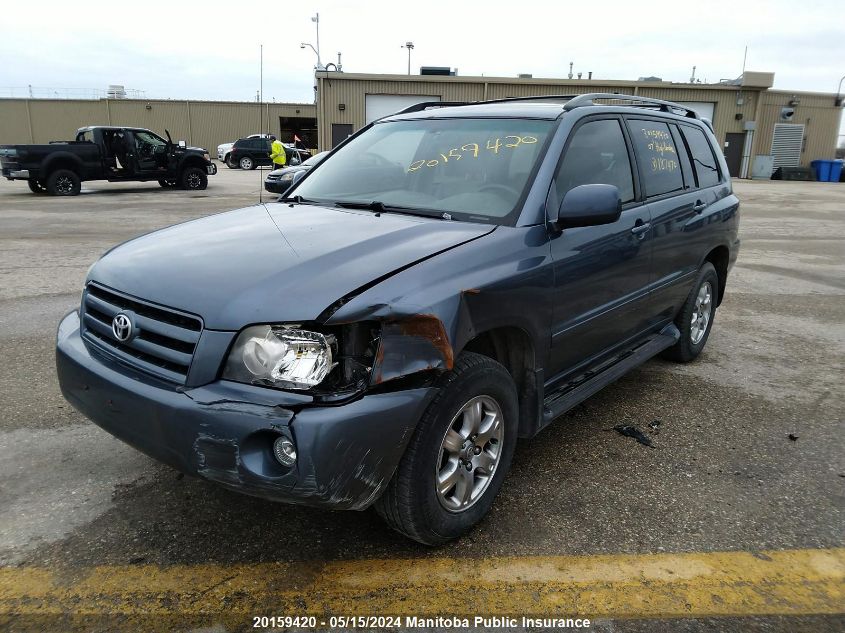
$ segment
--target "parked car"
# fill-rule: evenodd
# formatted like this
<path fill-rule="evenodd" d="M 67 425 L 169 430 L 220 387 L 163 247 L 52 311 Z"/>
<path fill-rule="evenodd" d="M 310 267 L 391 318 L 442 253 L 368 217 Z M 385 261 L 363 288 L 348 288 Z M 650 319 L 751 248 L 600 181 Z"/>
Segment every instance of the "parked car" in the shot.
<path fill-rule="evenodd" d="M 227 164 L 231 168 L 237 168 L 238 164 L 230 164 L 229 159 L 229 155 L 235 142 L 230 142 L 218 145 L 217 150 L 217 159 Z M 260 133 L 255 133 L 244 138 L 250 139 L 257 138 L 269 138 L 270 134 Z"/>
<path fill-rule="evenodd" d="M 273 163 L 270 157 L 272 141 L 268 138 L 245 138 L 236 141 L 229 154 L 228 166 L 233 168 L 237 167 L 247 170 L 254 169 L 259 166 L 269 166 Z M 289 144 L 284 144 L 288 166 L 299 165 L 302 160 L 311 156 L 310 152 L 297 149 Z"/>
<path fill-rule="evenodd" d="M 574 97 L 542 97 L 463 105 L 420 104 L 372 123 L 339 145 L 318 167 L 307 172 L 279 201 L 199 219 L 131 240 L 107 252 L 89 271 L 80 307 L 59 324 L 56 360 L 61 391 L 76 408 L 115 436 L 179 470 L 262 498 L 340 509 L 375 508 L 392 528 L 422 543 L 438 544 L 463 534 L 486 515 L 508 471 L 518 438 L 531 438 L 571 408 L 658 353 L 682 363 L 695 359 L 705 347 L 738 250 L 739 203 L 711 127 L 685 106 L 635 96 L 594 94 Z"/>
<path fill-rule="evenodd" d="M 0 168 L 4 177 L 10 180 L 26 180 L 32 193 L 48 192 L 52 195 L 79 195 L 82 181 L 103 180 L 116 182 L 157 180 L 162 187 L 181 186 L 186 189 L 206 189 L 208 175 L 215 175 L 217 170 L 204 148 L 187 147 L 183 140 L 174 144 L 167 130 L 167 141 L 148 129 L 110 126 L 91 126 L 78 129 L 75 141 L 53 142 L 46 144 L 0 145 Z"/>
<path fill-rule="evenodd" d="M 321 162 L 328 154 L 328 152 L 320 152 L 313 156 L 306 159 L 300 164 L 273 170 L 265 177 L 264 186 L 267 191 L 272 193 L 283 194 L 293 183 L 296 174 L 302 172 L 303 174 L 311 169 Z"/>

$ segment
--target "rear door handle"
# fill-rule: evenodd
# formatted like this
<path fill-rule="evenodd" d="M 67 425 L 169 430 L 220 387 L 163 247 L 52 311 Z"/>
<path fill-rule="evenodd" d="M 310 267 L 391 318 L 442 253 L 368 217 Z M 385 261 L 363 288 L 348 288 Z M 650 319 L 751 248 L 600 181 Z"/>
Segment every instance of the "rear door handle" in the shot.
<path fill-rule="evenodd" d="M 643 237 L 646 232 L 651 228 L 651 223 L 644 223 L 635 226 L 631 229 L 631 233 L 639 236 Z"/>
<path fill-rule="evenodd" d="M 709 205 L 700 201 L 696 201 L 696 203 L 693 207 L 693 211 L 696 213 L 700 213 L 703 212 L 707 207 Z"/>

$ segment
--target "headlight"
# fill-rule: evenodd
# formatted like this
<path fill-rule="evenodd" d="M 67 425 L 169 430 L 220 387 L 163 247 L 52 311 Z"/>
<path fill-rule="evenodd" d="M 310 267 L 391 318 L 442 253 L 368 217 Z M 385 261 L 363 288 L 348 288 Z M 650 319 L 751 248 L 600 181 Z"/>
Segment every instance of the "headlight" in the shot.
<path fill-rule="evenodd" d="M 239 381 L 290 389 L 308 389 L 317 385 L 326 378 L 334 366 L 332 352 L 333 336 L 301 329 L 295 325 L 260 325 L 247 328 L 240 333 L 228 357 L 223 378 Z"/>
<path fill-rule="evenodd" d="M 292 171 L 284 174 L 279 178 L 280 183 L 281 182 L 289 182 L 293 180 L 294 173 L 293 175 Z"/>
<path fill-rule="evenodd" d="M 207 161 L 211 160 L 210 159 L 210 154 L 207 152 L 206 151 L 203 155 L 203 158 Z"/>

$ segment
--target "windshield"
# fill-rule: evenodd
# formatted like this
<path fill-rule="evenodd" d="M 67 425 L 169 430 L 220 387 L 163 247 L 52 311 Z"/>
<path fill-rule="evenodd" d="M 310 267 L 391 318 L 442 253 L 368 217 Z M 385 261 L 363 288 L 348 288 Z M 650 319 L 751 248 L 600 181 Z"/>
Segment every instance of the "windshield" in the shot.
<path fill-rule="evenodd" d="M 437 119 L 398 121 L 379 123 L 338 150 L 295 189 L 295 195 L 309 200 L 338 203 L 382 203 L 389 212 L 391 206 L 437 216 L 447 213 L 457 219 L 503 223 L 514 213 L 554 122 L 511 118 L 507 119 Z"/>

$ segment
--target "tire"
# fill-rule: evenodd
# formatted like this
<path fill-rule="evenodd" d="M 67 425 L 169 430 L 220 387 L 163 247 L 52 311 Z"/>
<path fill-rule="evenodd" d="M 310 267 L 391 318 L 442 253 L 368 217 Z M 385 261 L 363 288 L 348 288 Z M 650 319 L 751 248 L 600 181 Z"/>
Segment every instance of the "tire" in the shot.
<path fill-rule="evenodd" d="M 246 170 L 253 170 L 256 166 L 256 162 L 252 158 L 248 156 L 244 156 L 239 160 L 238 164 L 241 169 Z"/>
<path fill-rule="evenodd" d="M 176 187 L 178 183 L 176 180 L 168 179 L 159 179 L 158 184 L 163 188 L 172 188 Z"/>
<path fill-rule="evenodd" d="M 680 331 L 681 337 L 677 343 L 663 352 L 662 357 L 679 362 L 690 362 L 699 356 L 707 341 L 714 321 L 717 299 L 719 295 L 719 280 L 714 266 L 709 262 L 705 262 L 699 271 L 697 278 L 681 310 L 675 320 L 676 325 Z"/>
<path fill-rule="evenodd" d="M 182 188 L 188 190 L 202 190 L 206 189 L 208 181 L 206 172 L 202 169 L 198 167 L 188 167 L 182 172 L 180 180 Z"/>
<path fill-rule="evenodd" d="M 489 511 L 510 466 L 517 438 L 518 418 L 518 403 L 516 387 L 506 368 L 490 358 L 476 353 L 464 353 L 459 357 L 452 370 L 443 375 L 439 383 L 439 391 L 424 413 L 394 476 L 383 495 L 375 504 L 375 509 L 390 527 L 411 539 L 427 545 L 439 545 L 464 534 L 479 522 Z M 492 466 L 492 476 L 485 477 L 485 468 L 467 471 L 464 461 L 446 447 L 447 435 L 451 431 L 456 442 L 468 435 L 467 430 L 473 427 L 471 412 L 463 413 L 468 404 L 472 408 L 473 403 L 480 403 L 484 413 L 479 430 L 485 431 L 484 419 L 496 414 L 495 406 L 499 407 L 498 431 L 487 432 L 488 441 L 472 450 L 474 443 L 465 441 L 452 446 L 460 447 L 461 455 L 473 458 L 472 467 L 482 462 Z M 449 473 L 452 465 L 456 465 L 454 481 L 439 491 L 436 485 L 438 473 Z M 467 500 L 461 492 L 473 491 Z"/>
<path fill-rule="evenodd" d="M 47 190 L 50 195 L 57 196 L 75 196 L 80 193 L 81 183 L 79 176 L 73 171 L 66 169 L 58 169 L 51 173 L 47 180 Z"/>
<path fill-rule="evenodd" d="M 228 153 L 223 160 L 227 167 L 231 169 L 236 169 L 239 167 L 237 164 L 230 161 L 230 156 Z"/>
<path fill-rule="evenodd" d="M 27 181 L 29 188 L 33 193 L 37 194 L 41 194 L 47 192 L 43 186 L 40 182 L 35 179 L 29 179 Z"/>

